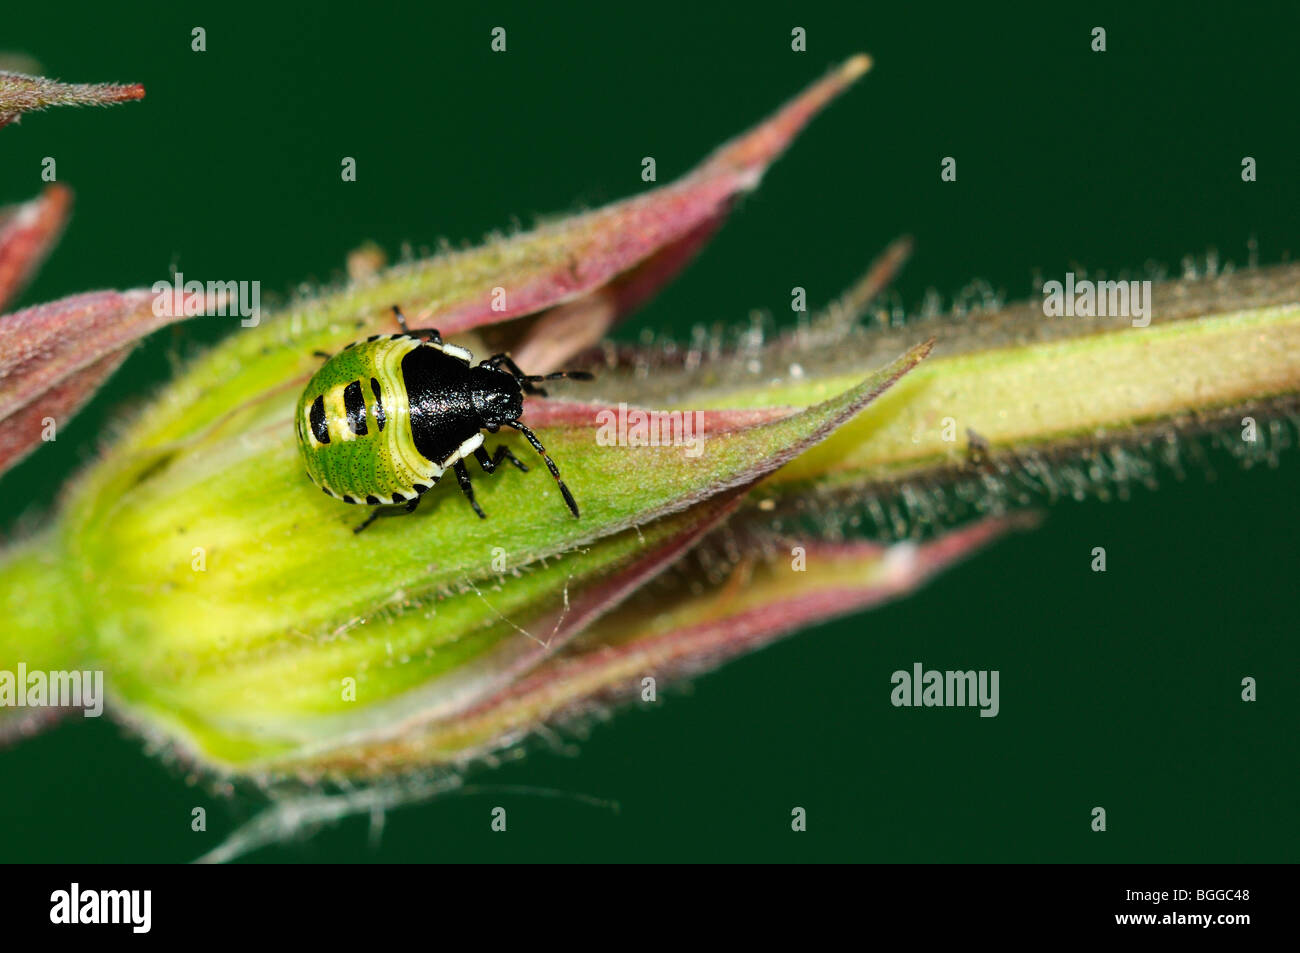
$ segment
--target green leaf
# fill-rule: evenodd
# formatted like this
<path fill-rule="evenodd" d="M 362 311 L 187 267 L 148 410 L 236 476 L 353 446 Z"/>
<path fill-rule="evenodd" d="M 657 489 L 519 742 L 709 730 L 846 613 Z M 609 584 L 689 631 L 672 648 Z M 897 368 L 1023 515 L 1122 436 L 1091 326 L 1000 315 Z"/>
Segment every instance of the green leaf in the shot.
<path fill-rule="evenodd" d="M 1134 327 L 1130 318 L 1046 318 L 1041 299 L 967 315 L 919 320 L 899 327 L 862 327 L 824 316 L 807 329 L 773 341 L 761 349 L 731 352 L 695 367 L 653 364 L 653 355 L 624 354 L 622 366 L 605 370 L 605 380 L 642 406 L 677 407 L 676 393 L 719 408 L 800 408 L 824 399 L 855 379 L 855 369 L 927 336 L 936 339 L 932 359 L 851 423 L 764 483 L 765 497 L 798 499 L 812 488 L 869 487 L 875 492 L 920 492 L 919 488 L 1017 474 L 1016 499 L 1045 501 L 1081 493 L 1080 480 L 1059 478 L 1053 462 L 1149 442 L 1168 442 L 1185 433 L 1222 428 L 1239 434 L 1243 417 L 1275 418 L 1293 411 L 1300 386 L 1300 266 L 1288 265 L 1152 284 L 1150 326 Z"/>
<path fill-rule="evenodd" d="M 531 645 L 508 626 L 487 631 L 476 583 L 497 577 L 495 558 L 512 567 L 531 566 L 620 533 L 621 541 L 582 566 L 556 568 L 564 576 L 583 576 L 645 544 L 639 527 L 761 478 L 827 436 L 913 368 L 929 350 L 924 343 L 840 395 L 798 413 L 754 425 L 712 413 L 698 457 L 679 446 L 633 447 L 603 444 L 596 421 L 538 429 L 582 506 L 582 519 L 572 518 L 544 470 L 505 472 L 479 482 L 478 496 L 490 519 L 478 520 L 450 484 L 426 495 L 424 509 L 410 516 L 382 521 L 356 535 L 359 511 L 315 492 L 302 469 L 290 416 L 295 394 L 261 403 L 256 416 L 233 416 L 203 439 L 141 460 L 108 482 L 90 482 L 68 512 L 63 531 L 71 584 L 87 614 L 83 625 L 97 633 L 96 653 L 109 676 L 115 699 L 128 707 L 145 706 L 162 721 L 235 726 L 257 723 L 266 738 L 275 719 L 345 717 L 302 731 L 319 740 L 353 730 L 356 709 L 389 701 L 418 684 L 495 650 L 504 635 L 531 650 Z M 496 614 L 508 618 L 540 588 L 554 593 L 562 590 L 559 577 L 531 574 L 507 587 Z M 368 682 L 363 707 L 343 697 L 338 680 L 365 672 Z M 209 753 L 232 759 L 265 755 L 255 747 L 237 752 L 208 739 Z M 529 452 L 525 443 L 510 437 L 520 457 Z M 388 669 L 395 654 L 413 663 Z"/>
<path fill-rule="evenodd" d="M 646 677 L 654 679 L 656 694 L 673 679 L 706 671 L 735 655 L 752 650 L 806 626 L 907 594 L 927 579 L 1030 520 L 989 519 L 920 545 L 881 546 L 863 542 L 840 544 L 803 540 L 808 571 L 792 571 L 788 553 L 763 555 L 764 544 L 748 547 L 725 575 L 704 586 L 699 581 L 709 575 L 696 565 L 674 570 L 676 586 L 647 588 L 595 622 L 571 645 L 496 692 L 448 717 L 428 720 L 399 733 L 356 740 L 311 755 L 309 778 L 369 779 L 368 786 L 346 785 L 341 793 L 318 793 L 295 785 L 276 789 L 274 802 L 201 859 L 206 862 L 226 862 L 261 846 L 301 833 L 304 828 L 364 811 L 380 811 L 457 788 L 467 765 L 490 757 L 550 723 L 586 719 L 611 707 L 645 703 Z M 394 765 L 417 770 L 394 782 Z"/>
<path fill-rule="evenodd" d="M 598 620 L 564 651 L 456 716 L 429 720 L 428 726 L 390 739 L 339 747 L 320 756 L 317 766 L 353 777 L 385 764 L 461 765 L 518 740 L 519 735 L 562 715 L 573 717 L 607 705 L 632 703 L 641 698 L 643 677 L 654 677 L 658 687 L 714 668 L 725 661 L 817 623 L 871 607 L 912 592 L 929 579 L 1016 528 L 1032 524 L 1033 519 L 986 519 L 922 544 L 900 543 L 886 546 L 863 541 L 831 543 L 811 538 L 787 538 L 773 552 L 772 539 L 737 545 L 743 555 L 721 580 L 702 588 L 698 581 L 703 573 L 694 568 L 675 571 L 676 586 L 647 588 Z M 800 546 L 803 570 L 792 569 L 791 545 Z"/>

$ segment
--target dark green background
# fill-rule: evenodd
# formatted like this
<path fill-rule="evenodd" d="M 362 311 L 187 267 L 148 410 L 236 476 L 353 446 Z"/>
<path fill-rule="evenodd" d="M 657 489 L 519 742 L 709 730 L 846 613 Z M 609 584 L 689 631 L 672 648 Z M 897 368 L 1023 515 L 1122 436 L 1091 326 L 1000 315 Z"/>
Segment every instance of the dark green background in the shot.
<path fill-rule="evenodd" d="M 918 251 L 897 285 L 909 305 L 982 277 L 1014 298 L 1030 294 L 1033 271 L 1137 268 L 1213 248 L 1241 263 L 1253 234 L 1266 264 L 1295 251 L 1300 200 L 1294 64 L 1297 17 L 1274 8 L 1067 11 L 1063 4 L 1017 13 L 860 3 L 829 6 L 620 4 L 617 10 L 516 3 L 480 13 L 457 6 L 215 4 L 185 12 L 162 4 L 8 5 L 3 45 L 38 57 L 47 74 L 74 81 L 143 81 L 148 99 L 110 110 L 50 111 L 0 131 L 0 199 L 17 202 L 39 192 L 40 158 L 51 154 L 78 200 L 71 228 L 23 303 L 95 288 L 146 286 L 178 267 L 192 278 L 261 279 L 266 293 L 337 276 L 347 250 L 370 238 L 389 249 L 477 238 L 490 229 L 640 192 L 640 157 L 653 154 L 664 183 L 853 51 L 874 53 L 877 69 L 809 129 L 691 269 L 620 333 L 744 318 L 753 307 L 788 315 L 790 287 L 804 285 L 814 306 L 830 300 L 892 236 L 914 233 Z M 1296 458 L 1244 473 L 1228 461 L 1125 503 L 1060 504 L 1040 532 L 1011 539 L 897 605 L 811 630 L 665 695 L 657 712 L 628 712 L 594 729 L 575 759 L 534 748 L 526 759 L 473 777 L 483 789 L 392 813 L 379 850 L 367 848 L 365 819 L 353 819 L 307 842 L 259 852 L 257 860 L 552 860 L 1233 861 L 1296 860 Z M 0 860 L 189 860 L 212 846 L 252 804 L 221 801 L 153 758 L 109 720 L 77 720 L 0 755 Z M 6 526 L 48 511 L 59 483 L 94 455 L 98 431 L 169 377 L 171 365 L 226 332 L 215 319 L 157 334 L 65 432 L 2 481 Z M 1002 714 L 991 721 L 968 711 L 891 708 L 889 673 L 913 663 L 1001 670 Z M 617 801 L 618 813 L 572 798 L 522 795 L 521 784 Z M 190 832 L 190 808 L 209 807 L 209 833 Z M 490 833 L 489 810 L 508 807 L 510 832 Z M 939 159 L 958 157 L 958 183 L 939 182 Z M 1259 678 L 1259 702 L 1238 700 L 1243 675 Z M 1089 572 L 1089 551 L 1106 546 L 1110 572 Z M 489 52 L 489 30 L 507 27 L 509 52 Z M 340 182 L 341 156 L 358 157 L 358 182 Z M 808 29 L 809 52 L 789 51 L 791 26 Z M 1109 832 L 1089 831 L 1092 806 L 1108 808 Z M 1241 156 L 1258 159 L 1259 182 L 1240 182 Z M 1108 28 L 1108 52 L 1089 52 L 1092 26 Z M 790 832 L 791 806 L 808 808 L 808 832 Z M 189 51 L 193 25 L 207 28 L 207 53 Z"/>

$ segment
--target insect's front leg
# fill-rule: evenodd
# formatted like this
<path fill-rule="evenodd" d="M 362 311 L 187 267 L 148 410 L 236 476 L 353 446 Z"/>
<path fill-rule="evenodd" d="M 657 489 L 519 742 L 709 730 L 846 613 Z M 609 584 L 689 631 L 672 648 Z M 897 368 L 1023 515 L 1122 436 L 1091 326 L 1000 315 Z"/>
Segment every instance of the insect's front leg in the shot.
<path fill-rule="evenodd" d="M 508 447 L 500 444 L 496 449 L 494 455 L 489 456 L 486 450 L 482 447 L 477 448 L 474 453 L 476 459 L 484 471 L 489 474 L 493 473 L 503 460 L 507 460 L 521 471 L 528 472 L 528 467 L 516 458 Z"/>
<path fill-rule="evenodd" d="M 461 488 L 475 512 L 482 519 L 486 519 L 486 514 L 477 503 L 468 471 L 463 461 L 458 460 L 453 467 Z"/>

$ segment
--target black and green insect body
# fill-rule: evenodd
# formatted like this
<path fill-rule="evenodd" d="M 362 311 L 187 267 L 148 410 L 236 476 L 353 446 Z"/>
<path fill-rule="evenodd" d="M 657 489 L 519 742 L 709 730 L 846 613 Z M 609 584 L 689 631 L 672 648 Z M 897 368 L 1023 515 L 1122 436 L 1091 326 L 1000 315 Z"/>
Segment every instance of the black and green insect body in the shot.
<path fill-rule="evenodd" d="M 477 515 L 486 516 L 475 499 L 465 460 L 472 455 L 489 474 L 505 459 L 523 471 L 528 469 L 503 445 L 490 455 L 483 447 L 483 430 L 495 434 L 502 426 L 519 430 L 544 459 L 574 517 L 579 515 L 577 504 L 536 435 L 520 422 L 525 392 L 545 396 L 535 382 L 558 378 L 591 379 L 580 371 L 526 376 L 506 354 L 497 354 L 475 365 L 470 351 L 444 342 L 436 329 L 409 331 L 399 310 L 393 308 L 403 333 L 374 335 L 329 357 L 309 382 L 298 403 L 296 417 L 298 440 L 310 479 L 326 493 L 347 503 L 381 507 L 401 505 L 406 513 L 415 509 L 421 497 L 451 469 Z M 356 531 L 363 529 L 383 511 L 376 509 Z"/>

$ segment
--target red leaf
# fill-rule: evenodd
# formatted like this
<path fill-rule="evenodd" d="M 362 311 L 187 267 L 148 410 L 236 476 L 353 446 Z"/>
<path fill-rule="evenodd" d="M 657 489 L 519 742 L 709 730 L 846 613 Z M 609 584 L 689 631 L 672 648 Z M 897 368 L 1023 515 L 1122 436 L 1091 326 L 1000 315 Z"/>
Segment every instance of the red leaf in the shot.
<path fill-rule="evenodd" d="M 72 198 L 71 191 L 62 185 L 55 184 L 48 187 L 40 197 L 21 204 L 0 209 L 0 309 L 6 307 L 19 293 L 42 263 L 61 234 L 67 220 Z"/>
<path fill-rule="evenodd" d="M 169 313 L 155 314 L 155 295 L 148 290 L 124 292 L 103 291 L 81 294 L 0 317 L 0 473 L 21 459 L 40 441 L 44 417 L 53 418 L 60 427 L 91 397 L 97 388 L 122 362 L 135 342 L 152 331 L 182 318 Z"/>
<path fill-rule="evenodd" d="M 571 217 L 498 244 L 490 259 L 477 249 L 452 256 L 451 262 L 465 266 L 456 285 L 467 290 L 420 313 L 421 321 L 435 316 L 440 330 L 448 335 L 574 302 L 602 288 L 604 301 L 596 302 L 586 320 L 602 328 L 642 301 L 676 273 L 722 221 L 738 195 L 756 187 L 766 169 L 814 115 L 869 68 L 870 59 L 859 54 L 810 87 L 756 128 L 719 148 L 694 171 L 675 183 L 586 214 Z M 502 274 L 509 276 L 504 309 L 494 298 L 493 289 L 503 284 Z M 619 284 L 617 278 L 638 268 L 647 269 Z M 588 340 L 597 332 L 588 329 L 580 336 Z"/>
<path fill-rule="evenodd" d="M 115 371 L 129 354 L 129 349 L 125 348 L 107 355 L 43 393 L 39 400 L 30 402 L 16 410 L 2 421 L 0 428 L 0 473 L 4 472 L 30 454 L 44 437 L 47 419 L 53 420 L 56 428 L 62 427 L 93 395 L 103 381 Z"/>

